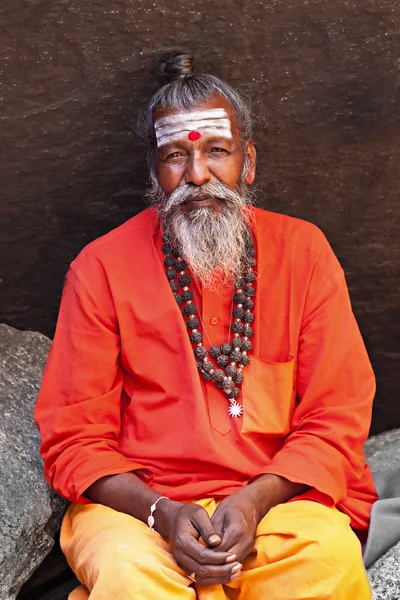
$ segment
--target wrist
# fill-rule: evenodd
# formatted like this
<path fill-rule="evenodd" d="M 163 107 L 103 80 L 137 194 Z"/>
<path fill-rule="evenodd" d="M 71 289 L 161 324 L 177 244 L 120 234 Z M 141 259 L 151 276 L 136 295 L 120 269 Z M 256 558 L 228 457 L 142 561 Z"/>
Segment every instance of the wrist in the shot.
<path fill-rule="evenodd" d="M 182 503 L 165 498 L 162 498 L 157 504 L 157 509 L 154 513 L 154 530 L 158 532 L 163 537 L 169 540 L 171 536 L 171 532 L 174 522 L 179 511 L 183 507 Z"/>
<path fill-rule="evenodd" d="M 310 488 L 306 485 L 289 481 L 285 478 L 274 474 L 264 474 L 247 486 L 250 489 L 256 506 L 258 522 L 268 513 L 271 508 L 278 505 L 286 502 L 295 496 L 303 494 Z"/>
<path fill-rule="evenodd" d="M 258 524 L 261 520 L 268 512 L 272 508 L 270 491 L 271 483 L 264 479 L 260 481 L 261 477 L 253 482 L 247 485 L 247 489 L 251 497 L 256 513 L 256 520 Z"/>

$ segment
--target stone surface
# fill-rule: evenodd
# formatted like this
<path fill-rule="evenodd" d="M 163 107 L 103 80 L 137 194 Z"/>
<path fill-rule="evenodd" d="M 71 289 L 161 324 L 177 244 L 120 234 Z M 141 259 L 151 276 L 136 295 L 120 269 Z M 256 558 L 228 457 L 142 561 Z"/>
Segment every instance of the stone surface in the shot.
<path fill-rule="evenodd" d="M 398 543 L 379 559 L 368 569 L 368 573 L 373 589 L 373 600 L 400 600 L 400 543 Z M 382 474 L 386 471 L 392 472 L 400 467 L 400 428 L 369 438 L 365 445 L 365 452 L 367 459 L 372 471 Z"/>
<path fill-rule="evenodd" d="M 5 325 L 0 325 L 0 600 L 14 600 L 20 588 L 53 547 L 55 533 L 59 526 L 66 504 L 49 489 L 44 479 L 42 463 L 39 454 L 39 435 L 33 420 L 33 409 L 50 343 L 45 336 L 35 333 L 18 331 Z"/>
<path fill-rule="evenodd" d="M 262 206 L 311 220 L 323 229 L 345 268 L 354 308 L 378 377 L 378 394 L 374 410 L 373 433 L 400 426 L 399 380 L 400 288 L 399 204 L 400 155 L 398 145 L 400 130 L 399 58 L 400 54 L 400 3 L 396 0 L 314 0 L 310 2 L 258 0 L 245 4 L 228 0 L 183 0 L 179 2 L 136 0 L 2 0 L 0 7 L 1 119 L 2 143 L 0 149 L 0 197 L 1 229 L 0 320 L 21 329 L 33 329 L 52 335 L 64 276 L 68 264 L 85 244 L 142 209 L 146 174 L 146 150 L 133 129 L 140 106 L 157 83 L 152 68 L 162 52 L 180 47 L 196 54 L 198 70 L 210 71 L 227 79 L 250 99 L 256 119 L 255 136 L 259 155 L 258 169 L 259 201 Z"/>
<path fill-rule="evenodd" d="M 373 471 L 383 471 L 395 469 L 400 467 L 400 429 L 396 429 L 382 434 L 370 437 L 367 441 L 364 447 L 365 452 L 369 465 Z"/>
<path fill-rule="evenodd" d="M 373 600 L 399 600 L 400 596 L 400 542 L 390 550 L 382 557 L 376 561 L 372 567 L 368 571 L 369 578 L 373 589 Z"/>

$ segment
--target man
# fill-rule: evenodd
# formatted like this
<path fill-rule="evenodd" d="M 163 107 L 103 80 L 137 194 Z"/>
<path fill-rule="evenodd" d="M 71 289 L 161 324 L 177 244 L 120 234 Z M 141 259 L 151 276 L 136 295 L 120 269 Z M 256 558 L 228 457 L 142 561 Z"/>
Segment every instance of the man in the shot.
<path fill-rule="evenodd" d="M 87 246 L 72 264 L 66 280 L 56 332 L 35 413 L 41 436 L 46 478 L 57 491 L 72 502 L 62 524 L 61 545 L 82 586 L 71 594 L 71 600 L 150 599 L 296 599 L 365 600 L 372 597 L 362 560 L 360 539 L 368 527 L 370 509 L 376 495 L 362 449 L 370 424 L 374 377 L 351 308 L 342 269 L 321 232 L 310 223 L 252 208 L 249 187 L 255 179 L 256 157 L 249 110 L 238 94 L 222 81 L 209 75 L 194 75 L 188 55 L 175 55 L 162 67 L 170 79 L 151 99 L 145 121 L 150 148 L 151 207 L 107 235 Z"/>

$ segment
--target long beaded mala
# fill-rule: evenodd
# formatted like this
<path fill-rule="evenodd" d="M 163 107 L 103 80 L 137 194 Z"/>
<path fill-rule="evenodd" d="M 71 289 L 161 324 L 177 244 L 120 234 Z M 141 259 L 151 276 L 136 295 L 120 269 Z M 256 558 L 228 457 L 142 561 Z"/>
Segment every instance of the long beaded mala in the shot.
<path fill-rule="evenodd" d="M 236 305 L 233 311 L 234 321 L 230 324 L 233 335 L 232 343 L 226 343 L 211 346 L 208 352 L 203 343 L 203 336 L 199 329 L 199 320 L 196 316 L 197 309 L 190 286 L 191 280 L 187 272 L 187 264 L 179 255 L 179 251 L 169 242 L 167 236 L 163 236 L 164 243 L 162 249 L 165 255 L 164 263 L 166 268 L 166 274 L 178 305 L 185 319 L 190 340 L 194 347 L 194 353 L 198 370 L 205 381 L 213 381 L 217 388 L 223 391 L 230 403 L 229 412 L 230 417 L 239 417 L 243 411 L 243 406 L 236 401 L 240 394 L 239 387 L 243 381 L 243 369 L 249 364 L 250 360 L 248 353 L 252 348 L 251 338 L 254 332 L 252 327 L 255 290 L 253 283 L 257 279 L 253 269 L 256 265 L 256 254 L 252 238 L 249 232 L 246 248 L 246 255 L 243 259 L 243 268 L 242 275 L 234 281 L 235 291 L 233 295 L 232 306 Z M 216 366 L 211 359 L 215 360 Z"/>

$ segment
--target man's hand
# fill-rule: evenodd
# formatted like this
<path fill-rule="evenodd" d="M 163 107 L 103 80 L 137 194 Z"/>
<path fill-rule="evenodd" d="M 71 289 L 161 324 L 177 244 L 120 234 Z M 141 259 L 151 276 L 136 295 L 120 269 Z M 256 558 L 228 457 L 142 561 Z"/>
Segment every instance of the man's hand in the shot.
<path fill-rule="evenodd" d="M 222 540 L 218 547 L 218 552 L 229 552 L 235 554 L 237 560 L 241 563 L 249 556 L 253 549 L 258 524 L 271 508 L 307 491 L 309 486 L 292 482 L 280 476 L 264 474 L 252 483 L 242 488 L 220 502 L 211 519 L 212 524 Z"/>
<path fill-rule="evenodd" d="M 252 551 L 257 524 L 271 507 L 283 502 L 296 495 L 304 493 L 308 487 L 274 475 L 262 475 L 255 481 L 222 501 L 215 512 L 211 520 L 205 510 L 197 504 L 185 504 L 163 498 L 157 505 L 155 515 L 155 529 L 162 536 L 170 541 L 175 560 L 188 575 L 195 573 L 197 583 L 205 586 L 230 582 L 238 578 L 242 567 L 241 562 Z M 85 495 L 94 502 L 99 503 L 130 515 L 146 523 L 151 505 L 156 501 L 159 495 L 133 473 L 124 473 L 104 477 L 95 482 L 86 490 Z"/>
<path fill-rule="evenodd" d="M 183 504 L 166 500 L 158 505 L 158 519 L 156 518 L 156 530 L 170 541 L 173 555 L 177 563 L 188 575 L 195 573 L 197 583 L 203 586 L 207 586 L 227 583 L 238 578 L 242 567 L 236 560 L 236 556 L 230 551 L 219 551 L 218 547 L 221 543 L 221 538 L 217 533 L 205 509 L 196 504 Z M 204 544 L 199 541 L 201 536 Z"/>
<path fill-rule="evenodd" d="M 260 518 L 259 513 L 259 508 L 256 504 L 256 499 L 250 486 L 247 486 L 234 493 L 230 496 L 222 500 L 211 518 L 211 522 L 215 529 L 220 535 L 222 540 L 218 547 L 219 551 L 234 553 L 241 564 L 250 554 L 253 550 L 256 530 Z"/>

